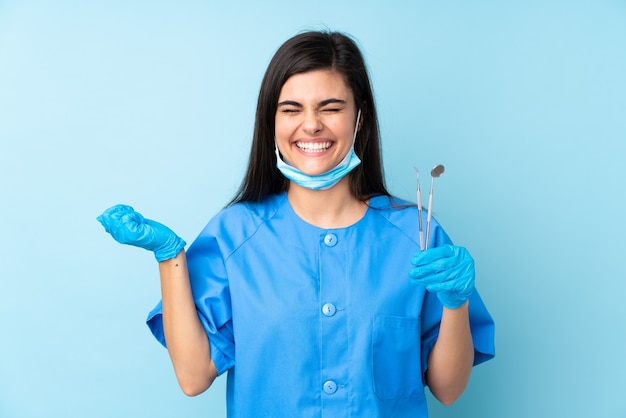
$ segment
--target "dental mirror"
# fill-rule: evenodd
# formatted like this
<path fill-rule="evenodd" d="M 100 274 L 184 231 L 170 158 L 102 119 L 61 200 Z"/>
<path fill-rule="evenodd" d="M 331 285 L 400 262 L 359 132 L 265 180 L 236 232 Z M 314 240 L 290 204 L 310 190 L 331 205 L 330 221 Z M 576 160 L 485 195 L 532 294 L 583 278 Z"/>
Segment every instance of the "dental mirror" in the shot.
<path fill-rule="evenodd" d="M 443 165 L 439 164 L 440 165 L 436 165 L 431 171 L 431 175 L 433 178 L 437 178 L 441 176 L 441 174 L 443 174 L 445 170 L 445 168 Z"/>

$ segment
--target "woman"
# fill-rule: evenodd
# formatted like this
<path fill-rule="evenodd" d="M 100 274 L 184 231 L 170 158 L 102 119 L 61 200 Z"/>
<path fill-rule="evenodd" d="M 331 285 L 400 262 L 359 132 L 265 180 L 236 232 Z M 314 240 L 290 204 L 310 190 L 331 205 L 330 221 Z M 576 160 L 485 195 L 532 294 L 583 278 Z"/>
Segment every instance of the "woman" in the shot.
<path fill-rule="evenodd" d="M 227 394 L 228 414 L 233 417 L 340 417 L 426 417 L 425 385 L 443 404 L 451 404 L 463 393 L 473 365 L 493 357 L 493 322 L 474 288 L 474 263 L 465 248 L 454 246 L 442 228 L 433 220 L 430 249 L 420 252 L 415 206 L 391 197 L 384 185 L 376 110 L 365 63 L 356 44 L 342 33 L 309 32 L 295 36 L 280 47 L 268 67 L 260 90 L 253 141 L 247 173 L 234 201 L 212 219 L 186 253 L 184 241 L 162 224 L 144 218 L 129 206 L 119 205 L 109 209 L 98 218 L 117 241 L 153 250 L 160 268 L 162 301 L 148 317 L 148 326 L 169 352 L 181 389 L 190 396 L 205 391 L 218 375 L 228 372 Z"/>

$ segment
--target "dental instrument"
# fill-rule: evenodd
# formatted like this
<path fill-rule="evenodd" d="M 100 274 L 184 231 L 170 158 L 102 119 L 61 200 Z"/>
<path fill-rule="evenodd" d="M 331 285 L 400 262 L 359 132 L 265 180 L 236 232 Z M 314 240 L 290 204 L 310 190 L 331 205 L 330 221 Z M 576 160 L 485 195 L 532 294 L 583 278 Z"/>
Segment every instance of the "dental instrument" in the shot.
<path fill-rule="evenodd" d="M 417 205 L 418 209 L 419 231 L 419 238 L 420 250 L 423 251 L 424 249 L 424 239 L 422 219 L 422 213 L 421 192 L 420 187 L 419 170 L 414 166 L 416 172 L 417 188 Z"/>
<path fill-rule="evenodd" d="M 428 248 L 430 233 L 430 227 L 432 215 L 432 207 L 433 193 L 434 179 L 440 177 L 444 173 L 445 169 L 444 165 L 438 164 L 431 171 L 431 183 L 430 187 L 428 209 L 427 224 L 425 245 L 425 249 L 429 249 Z M 421 223 L 421 217 L 420 220 Z"/>

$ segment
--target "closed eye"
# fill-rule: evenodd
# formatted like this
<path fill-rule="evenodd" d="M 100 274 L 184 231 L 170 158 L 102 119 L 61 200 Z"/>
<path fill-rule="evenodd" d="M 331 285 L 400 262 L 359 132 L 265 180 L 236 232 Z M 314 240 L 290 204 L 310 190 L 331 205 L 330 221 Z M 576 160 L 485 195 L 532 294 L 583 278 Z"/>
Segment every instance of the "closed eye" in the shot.
<path fill-rule="evenodd" d="M 290 113 L 296 113 L 302 110 L 303 106 L 299 103 L 294 101 L 287 100 L 289 101 L 285 101 L 278 103 L 278 110 L 283 113 L 289 114 Z"/>

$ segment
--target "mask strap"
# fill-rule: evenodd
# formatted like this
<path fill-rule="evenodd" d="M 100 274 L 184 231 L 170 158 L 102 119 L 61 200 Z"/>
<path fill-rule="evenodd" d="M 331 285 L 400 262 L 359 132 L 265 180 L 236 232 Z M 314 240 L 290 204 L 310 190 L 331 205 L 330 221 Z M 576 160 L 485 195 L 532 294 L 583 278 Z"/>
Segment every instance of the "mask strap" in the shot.
<path fill-rule="evenodd" d="M 359 108 L 358 112 L 355 127 L 353 137 L 353 143 L 352 145 L 354 146 L 357 134 L 360 121 L 361 114 L 361 110 Z"/>

